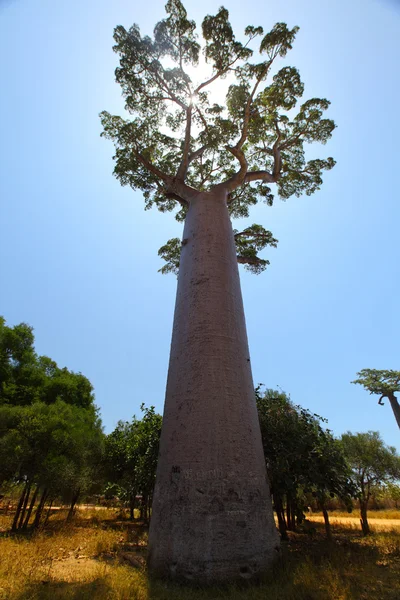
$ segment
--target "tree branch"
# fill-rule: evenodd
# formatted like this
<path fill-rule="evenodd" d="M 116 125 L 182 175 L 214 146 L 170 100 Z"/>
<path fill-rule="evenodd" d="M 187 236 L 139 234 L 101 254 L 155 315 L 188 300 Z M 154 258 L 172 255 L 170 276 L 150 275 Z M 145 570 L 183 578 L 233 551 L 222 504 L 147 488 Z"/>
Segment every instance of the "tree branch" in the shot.
<path fill-rule="evenodd" d="M 263 78 L 267 73 L 274 59 L 271 59 L 266 65 L 256 80 L 256 82 L 246 104 L 243 125 L 241 137 L 236 146 L 237 148 L 241 148 L 245 142 L 247 138 L 249 121 L 250 119 L 250 110 L 255 94 L 260 83 Z"/>
<path fill-rule="evenodd" d="M 215 189 L 223 188 L 230 192 L 234 191 L 238 187 L 244 183 L 247 172 L 248 164 L 243 151 L 239 148 L 235 147 L 228 146 L 224 147 L 239 161 L 240 165 L 240 169 L 230 178 L 224 182 L 216 185 Z"/>
<path fill-rule="evenodd" d="M 273 174 L 275 181 L 279 178 L 282 165 L 282 163 L 279 145 L 282 135 L 278 125 L 278 121 L 276 119 L 275 123 L 275 127 L 277 134 L 277 138 L 273 146 L 274 163 Z"/>
<path fill-rule="evenodd" d="M 239 264 L 243 264 L 258 265 L 261 263 L 265 262 L 265 261 L 257 257 L 249 257 L 237 255 L 237 261 Z"/>
<path fill-rule="evenodd" d="M 197 150 L 190 154 L 188 158 L 189 162 L 190 163 L 194 160 L 200 157 L 204 153 L 207 148 L 208 147 L 204 145 Z"/>
<path fill-rule="evenodd" d="M 154 165 L 140 154 L 140 153 L 137 149 L 131 148 L 134 154 L 136 159 L 149 171 L 155 175 L 164 182 L 168 182 L 172 181 L 172 178 L 160 170 Z"/>
<path fill-rule="evenodd" d="M 186 126 L 184 144 L 182 160 L 176 175 L 177 179 L 185 180 L 189 164 L 189 155 L 191 134 L 192 112 L 193 107 L 191 104 L 186 111 Z"/>
<path fill-rule="evenodd" d="M 232 65 L 236 63 L 239 59 L 241 57 L 237 56 L 236 57 L 236 58 L 223 69 L 220 70 L 214 75 L 209 79 L 202 83 L 195 89 L 194 94 L 198 94 L 201 90 L 202 89 L 207 86 L 214 82 L 214 81 L 226 73 L 231 69 Z M 244 44 L 243 48 L 247 48 L 248 44 L 254 39 L 255 35 L 251 35 L 245 45 Z"/>
<path fill-rule="evenodd" d="M 247 183 L 258 180 L 265 181 L 269 183 L 274 183 L 276 182 L 276 178 L 272 174 L 267 171 L 263 170 L 259 170 L 261 171 L 252 171 L 247 173 L 245 177 L 244 182 Z"/>
<path fill-rule="evenodd" d="M 152 74 L 156 81 L 161 87 L 165 91 L 166 91 L 168 95 L 168 99 L 173 101 L 180 106 L 183 110 L 187 110 L 188 106 L 179 99 L 170 89 L 168 85 L 163 78 L 162 78 L 154 67 L 152 68 L 150 64 L 143 63 L 138 56 L 137 61 L 142 66 L 144 71 L 148 73 Z M 158 58 L 155 59 L 158 61 Z"/>

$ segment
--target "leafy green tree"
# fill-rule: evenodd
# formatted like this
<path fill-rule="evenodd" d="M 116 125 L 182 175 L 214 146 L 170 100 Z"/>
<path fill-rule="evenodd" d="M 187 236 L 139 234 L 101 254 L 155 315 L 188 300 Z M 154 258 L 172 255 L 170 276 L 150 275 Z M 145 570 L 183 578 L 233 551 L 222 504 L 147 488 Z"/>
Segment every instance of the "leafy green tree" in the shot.
<path fill-rule="evenodd" d="M 135 468 L 137 458 L 135 452 L 135 442 L 137 422 L 135 416 L 131 423 L 127 422 L 119 421 L 114 431 L 107 435 L 105 445 L 105 453 L 106 475 L 108 482 L 106 489 L 108 493 L 114 493 L 122 500 L 128 503 L 130 511 L 130 519 L 134 518 L 135 499 L 138 493 L 138 486 Z"/>
<path fill-rule="evenodd" d="M 400 501 L 400 485 L 395 483 L 389 482 L 386 486 L 386 491 L 391 500 L 393 501 L 396 509 L 399 509 Z"/>
<path fill-rule="evenodd" d="M 292 47 L 298 29 L 279 22 L 266 34 L 260 26 L 247 25 L 241 38 L 235 36 L 225 7 L 204 18 L 201 28 L 202 40 L 196 35 L 196 26 L 179 0 L 169 0 L 166 5 L 167 17 L 155 25 L 153 37 L 142 35 L 137 24 L 127 30 L 120 25 L 114 30 L 115 52 L 120 56 L 115 78 L 121 87 L 128 119 L 102 112 L 103 136 L 115 143 L 115 175 L 121 184 L 143 192 L 146 210 L 154 206 L 163 212 L 176 211 L 176 219 L 185 222 L 182 241 L 171 239 L 159 252 L 167 260 L 162 272 L 179 271 L 177 295 L 160 454 L 149 539 L 149 566 L 161 575 L 194 579 L 204 570 L 212 580 L 241 576 L 244 558 L 241 532 L 228 523 L 227 514 L 235 514 L 229 507 L 217 517 L 214 529 L 231 541 L 219 546 L 209 565 L 208 547 L 218 547 L 209 528 L 205 506 L 213 504 L 212 490 L 196 496 L 195 483 L 175 485 L 170 472 L 192 475 L 215 471 L 216 443 L 223 461 L 218 472 L 221 486 L 249 488 L 257 477 L 260 482 L 258 509 L 247 499 L 241 507 L 249 530 L 255 532 L 246 548 L 246 557 L 259 556 L 258 565 L 247 572 L 256 574 L 274 559 L 277 539 L 261 455 L 261 438 L 258 426 L 237 261 L 256 274 L 264 270 L 268 263 L 258 252 L 278 243 L 270 231 L 258 224 L 234 231 L 230 218 L 248 217 L 251 207 L 260 201 L 272 206 L 274 185 L 281 200 L 316 192 L 322 184 L 322 174 L 336 164 L 332 157 L 307 159 L 308 145 L 314 142 L 327 143 L 336 125 L 325 114 L 330 101 L 315 97 L 299 103 L 305 89 L 296 68 L 279 64 Z M 218 102 L 211 92 L 221 80 L 227 81 L 225 102 Z M 210 73 L 203 78 L 198 66 L 202 56 Z M 241 442 L 240 448 L 234 447 L 227 433 Z M 203 540 L 194 548 L 192 539 Z M 250 427 L 254 435 L 244 434 Z M 204 435 L 209 442 L 204 449 Z"/>
<path fill-rule="evenodd" d="M 119 25 L 114 31 L 115 51 L 120 57 L 120 65 L 116 70 L 116 80 L 121 86 L 126 109 L 132 117 L 129 121 L 102 111 L 103 135 L 114 142 L 116 148 L 114 173 L 121 183 L 143 191 L 146 209 L 156 206 L 161 212 L 171 211 L 178 207 L 177 220 L 184 220 L 193 196 L 205 191 L 216 189 L 226 192 L 229 211 L 233 218 L 248 216 L 250 207 L 261 199 L 270 206 L 274 203 L 270 184 L 276 184 L 280 199 L 314 193 L 322 185 L 322 171 L 331 169 L 335 163 L 333 158 L 305 160 L 305 145 L 315 142 L 327 143 L 335 126 L 333 121 L 323 116 L 330 103 L 326 99 L 314 98 L 304 101 L 295 115 L 293 110 L 305 91 L 297 68 L 287 66 L 276 71 L 274 64 L 290 50 L 299 28 L 289 29 L 285 23 L 278 23 L 265 35 L 262 27 L 246 26 L 244 43 L 236 39 L 229 21 L 228 11 L 222 7 L 215 16 L 206 16 L 202 24 L 203 54 L 210 69 L 210 77 L 196 83 L 201 48 L 195 30 L 196 24 L 187 18 L 187 13 L 180 0 L 169 0 L 166 6 L 167 18 L 156 25 L 153 38 L 141 35 L 138 25 L 134 25 L 128 30 Z M 255 273 L 264 270 L 269 262 L 258 258 L 258 251 L 269 245 L 276 246 L 276 240 L 262 226 L 254 225 L 235 235 L 240 261 Z M 216 80 L 228 79 L 226 101 L 222 104 L 212 102 L 209 90 Z M 173 271 L 179 267 L 180 242 L 175 238 L 162 250 L 162 256 L 175 264 Z M 259 38 L 258 53 L 249 47 Z M 164 267 L 163 272 L 172 270 Z"/>
<path fill-rule="evenodd" d="M 370 533 L 370 529 L 367 516 L 368 506 L 374 487 L 394 482 L 400 478 L 400 457 L 397 453 L 395 448 L 391 446 L 387 446 L 381 438 L 378 432 L 370 431 L 366 433 L 357 433 L 353 434 L 349 432 L 342 435 L 341 440 L 346 458 L 352 470 L 352 478 L 357 491 L 359 500 L 362 530 L 365 536 Z"/>
<path fill-rule="evenodd" d="M 88 491 L 99 477 L 103 442 L 101 423 L 94 402 L 93 388 L 89 380 L 80 373 L 74 373 L 65 368 L 59 368 L 55 362 L 46 356 L 38 356 L 35 350 L 33 330 L 29 325 L 22 323 L 13 327 L 7 327 L 4 318 L 0 319 L 0 481 L 23 482 L 23 490 L 13 525 L 14 529 L 27 526 L 40 490 L 40 498 L 35 517 L 35 527 L 39 524 L 45 501 L 58 496 L 71 502 L 71 513 L 79 495 Z"/>
<path fill-rule="evenodd" d="M 24 323 L 11 327 L 7 326 L 4 318 L 0 316 L 0 403 L 7 403 L 22 405 L 30 404 L 39 398 L 39 391 L 43 383 L 43 377 L 38 364 L 34 346 L 33 328 Z"/>
<path fill-rule="evenodd" d="M 383 405 L 383 399 L 387 398 L 391 405 L 398 426 L 400 429 L 400 406 L 395 393 L 400 391 L 400 371 L 388 370 L 363 369 L 357 373 L 358 378 L 351 383 L 353 383 L 362 385 L 371 394 L 375 394 L 380 396 L 378 404 Z"/>
<path fill-rule="evenodd" d="M 106 437 L 106 456 L 107 472 L 109 476 L 109 489 L 114 488 L 120 498 L 128 502 L 130 510 L 130 518 L 134 518 L 135 499 L 139 494 L 141 498 L 141 517 L 147 520 L 150 515 L 150 509 L 155 479 L 161 430 L 162 417 L 156 413 L 154 407 L 146 408 L 143 403 L 140 410 L 144 413 L 140 421 L 134 416 L 131 422 L 119 422 L 115 430 Z"/>
<path fill-rule="evenodd" d="M 146 408 L 142 403 L 141 408 L 143 414 L 136 430 L 136 454 L 137 458 L 135 466 L 135 471 L 137 484 L 142 496 L 141 509 L 141 516 L 144 520 L 148 520 L 150 516 L 150 510 L 155 482 L 162 422 L 162 416 L 156 413 L 154 407 Z"/>
<path fill-rule="evenodd" d="M 33 328 L 24 323 L 11 327 L 6 326 L 4 318 L 0 317 L 0 404 L 21 405 L 29 405 L 38 400 L 47 404 L 53 403 L 58 400 L 84 408 L 88 408 L 94 404 L 93 387 L 90 382 L 83 374 L 70 371 L 66 368 L 59 368 L 56 362 L 45 356 L 38 356 L 35 350 Z"/>
<path fill-rule="evenodd" d="M 315 450 L 310 461 L 308 475 L 307 473 L 308 482 L 307 486 L 312 490 L 313 494 L 317 498 L 318 505 L 323 514 L 327 538 L 332 539 L 327 503 L 328 499 L 336 496 L 346 504 L 348 509 L 351 510 L 352 500 L 356 493 L 356 489 L 351 479 L 351 472 L 344 455 L 343 449 L 339 441 L 335 438 L 330 430 L 326 430 L 317 425 L 315 441 Z"/>
<path fill-rule="evenodd" d="M 291 402 L 289 397 L 283 392 L 267 389 L 262 394 L 260 385 L 256 389 L 256 398 L 266 461 L 280 530 L 283 539 L 287 538 L 286 529 L 294 530 L 297 517 L 301 518 L 302 506 L 298 503 L 303 492 L 312 492 L 316 498 L 324 516 L 327 535 L 331 539 L 331 533 L 326 503 L 328 497 L 335 495 L 347 502 L 355 490 L 351 483 L 350 474 L 341 446 L 329 430 L 324 429 L 321 424 L 325 422 L 323 418 Z M 284 512 L 285 499 L 286 501 L 286 519 Z"/>
<path fill-rule="evenodd" d="M 88 492 L 98 478 L 102 462 L 103 432 L 97 412 L 94 408 L 82 409 L 59 400 L 49 405 L 39 402 L 26 406 L 0 405 L 0 481 L 18 481 L 25 484 L 14 520 L 13 529 L 26 528 L 40 490 L 41 498 L 37 507 L 34 525 L 38 527 L 45 500 L 57 497 L 72 499 L 79 493 Z"/>

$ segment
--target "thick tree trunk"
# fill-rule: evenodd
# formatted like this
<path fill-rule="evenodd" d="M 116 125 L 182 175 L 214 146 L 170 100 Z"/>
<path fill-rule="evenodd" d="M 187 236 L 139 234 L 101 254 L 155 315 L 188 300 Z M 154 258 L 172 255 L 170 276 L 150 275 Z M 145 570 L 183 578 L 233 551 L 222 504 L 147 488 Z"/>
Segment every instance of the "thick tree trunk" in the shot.
<path fill-rule="evenodd" d="M 278 521 L 278 525 L 280 534 L 283 541 L 288 541 L 287 529 L 284 510 L 283 505 L 282 499 L 274 494 L 274 503 Z"/>
<path fill-rule="evenodd" d="M 45 503 L 48 494 L 47 489 L 44 489 L 37 508 L 36 510 L 35 517 L 33 525 L 33 528 L 36 529 L 39 527 L 42 513 Z"/>
<path fill-rule="evenodd" d="M 149 538 L 149 567 L 154 574 L 202 583 L 252 577 L 265 569 L 277 554 L 279 543 L 272 511 L 254 392 L 234 238 L 224 192 L 201 193 L 191 201 L 184 228 L 165 405 Z"/>
<path fill-rule="evenodd" d="M 287 494 L 286 504 L 287 526 L 288 531 L 296 531 L 296 522 L 297 504 L 296 500 L 289 494 Z"/>
<path fill-rule="evenodd" d="M 360 514 L 361 518 L 360 520 L 362 531 L 364 535 L 369 535 L 370 533 L 370 529 L 367 517 L 367 509 L 368 505 L 367 501 L 364 500 L 360 500 Z"/>
<path fill-rule="evenodd" d="M 66 522 L 70 522 L 72 519 L 74 512 L 75 506 L 79 498 L 80 494 L 80 489 L 78 489 L 78 490 L 73 496 L 71 502 L 70 507 L 66 520 Z"/>
<path fill-rule="evenodd" d="M 400 429 L 400 406 L 398 401 L 395 395 L 391 394 L 389 397 L 389 399 L 396 421 L 398 426 Z"/>
<path fill-rule="evenodd" d="M 332 542 L 332 535 L 331 528 L 328 511 L 324 505 L 322 505 L 322 509 L 324 520 L 325 527 L 327 539 Z"/>

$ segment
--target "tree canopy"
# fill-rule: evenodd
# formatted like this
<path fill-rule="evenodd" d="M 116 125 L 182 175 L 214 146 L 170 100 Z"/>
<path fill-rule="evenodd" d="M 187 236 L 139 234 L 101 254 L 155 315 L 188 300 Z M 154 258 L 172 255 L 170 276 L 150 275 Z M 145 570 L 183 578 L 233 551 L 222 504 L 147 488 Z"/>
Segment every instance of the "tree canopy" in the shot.
<path fill-rule="evenodd" d="M 106 451 L 105 455 L 106 471 L 108 478 L 108 490 L 114 490 L 120 498 L 129 503 L 131 517 L 133 519 L 136 496 L 141 495 L 141 503 L 142 517 L 147 518 L 150 514 L 151 502 L 155 481 L 162 417 L 156 413 L 154 407 L 146 408 L 142 403 L 141 408 L 143 415 L 141 421 L 134 416 L 131 422 L 119 421 L 116 428 L 106 437 Z"/>
<path fill-rule="evenodd" d="M 326 420 L 302 407 L 294 404 L 284 392 L 268 389 L 261 392 L 260 385 L 256 390 L 256 398 L 264 449 L 265 458 L 280 529 L 282 536 L 286 537 L 286 528 L 294 529 L 295 521 L 302 509 L 300 496 L 305 493 L 311 493 L 317 498 L 320 508 L 324 510 L 327 497 L 336 495 L 343 500 L 349 500 L 354 491 L 350 478 L 350 473 L 342 449 L 330 430 L 325 429 L 322 425 Z M 284 500 L 286 500 L 287 515 L 286 520 L 283 512 Z"/>
<path fill-rule="evenodd" d="M 396 392 L 400 392 L 400 371 L 390 370 L 363 369 L 357 373 L 357 378 L 351 383 L 359 384 L 372 394 L 380 395 L 379 403 L 381 403 L 382 399 Z"/>
<path fill-rule="evenodd" d="M 325 98 L 311 98 L 296 106 L 303 95 L 304 87 L 297 69 L 290 66 L 277 67 L 279 60 L 285 58 L 293 43 L 299 28 L 278 22 L 266 34 L 261 26 L 248 25 L 240 38 L 236 37 L 230 24 L 228 10 L 222 6 L 215 15 L 206 15 L 201 26 L 201 37 L 196 32 L 196 23 L 188 18 L 187 11 L 179 0 L 169 0 L 166 5 L 167 17 L 155 25 L 153 37 L 142 35 L 137 24 L 127 29 L 120 25 L 114 30 L 115 50 L 121 61 L 115 73 L 121 88 L 129 118 L 124 119 L 104 111 L 100 114 L 103 127 L 102 135 L 114 142 L 116 150 L 114 174 L 122 184 L 143 192 L 146 210 L 155 205 L 162 212 L 178 209 L 176 219 L 184 220 L 189 202 L 197 193 L 223 188 L 227 192 L 230 215 L 235 218 L 249 216 L 249 208 L 260 200 L 271 206 L 274 198 L 271 185 L 276 183 L 278 196 L 284 200 L 304 193 L 310 195 L 321 187 L 323 170 L 329 170 L 336 164 L 332 157 L 308 159 L 307 145 L 314 142 L 327 143 L 335 127 L 334 121 L 323 116 L 330 103 Z M 258 252 L 268 245 L 275 246 L 278 241 L 260 225 L 253 225 L 242 232 L 235 231 L 239 261 L 256 274 L 265 269 L 269 261 L 258 258 Z M 172 239 L 159 252 L 167 261 L 162 273 L 177 271 L 179 264 L 179 241 Z M 213 84 L 224 78 L 227 86 L 225 101 L 219 104 L 212 95 Z M 209 74 L 201 78 L 204 71 L 202 60 L 206 65 Z"/>
<path fill-rule="evenodd" d="M 366 433 L 354 433 L 348 432 L 342 435 L 341 440 L 345 455 L 352 471 L 352 478 L 360 502 L 362 530 L 365 534 L 369 533 L 369 527 L 367 517 L 368 504 L 374 488 L 383 484 L 393 483 L 400 478 L 400 457 L 397 453 L 395 448 L 384 443 L 378 432 L 374 431 L 370 431 Z"/>
<path fill-rule="evenodd" d="M 41 498 L 35 514 L 34 526 L 38 526 L 45 501 L 57 497 L 69 502 L 90 491 L 101 477 L 103 456 L 104 436 L 98 410 L 94 403 L 93 387 L 85 376 L 57 366 L 56 362 L 45 356 L 38 356 L 34 347 L 33 328 L 23 323 L 8 328 L 4 319 L 0 317 L 0 483 L 9 482 L 23 486 L 20 502 L 12 529 L 26 528 L 40 489 Z"/>
<path fill-rule="evenodd" d="M 19 324 L 12 327 L 7 326 L 4 318 L 0 316 L 0 404 L 22 405 L 29 405 L 36 401 L 40 401 L 49 404 L 53 403 L 58 399 L 82 408 L 88 408 L 94 404 L 93 387 L 88 379 L 81 373 L 76 373 L 65 368 L 60 368 L 55 361 L 46 356 L 38 356 L 34 347 L 34 336 L 32 327 L 24 323 Z"/>
<path fill-rule="evenodd" d="M 380 396 L 378 404 L 383 405 L 383 399 L 388 398 L 390 403 L 399 428 L 400 428 L 400 406 L 394 392 L 400 392 L 400 371 L 389 370 L 363 369 L 357 373 L 357 377 L 352 383 L 361 385 L 371 394 L 375 394 Z"/>

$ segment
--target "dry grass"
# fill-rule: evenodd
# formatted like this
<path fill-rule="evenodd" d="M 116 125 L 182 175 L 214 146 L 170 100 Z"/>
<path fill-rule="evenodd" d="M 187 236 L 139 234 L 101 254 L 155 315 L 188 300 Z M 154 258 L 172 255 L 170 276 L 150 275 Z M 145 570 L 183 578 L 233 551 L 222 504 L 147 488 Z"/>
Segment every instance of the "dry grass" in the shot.
<path fill-rule="evenodd" d="M 368 519 L 375 519 L 396 520 L 400 520 L 400 510 L 392 509 L 384 509 L 380 510 L 368 510 Z M 355 518 L 359 519 L 359 510 L 355 507 L 351 513 L 344 511 L 329 511 L 330 518 Z M 316 512 L 311 514 L 313 515 L 322 516 L 322 512 L 321 514 Z"/>
<path fill-rule="evenodd" d="M 234 586 L 204 590 L 183 588 L 174 584 L 149 581 L 145 568 L 146 530 L 138 525 L 132 525 L 111 509 L 93 511 L 81 510 L 69 526 L 64 525 L 65 512 L 61 511 L 53 515 L 46 530 L 32 536 L 10 536 L 6 531 L 10 523 L 10 517 L 0 517 L 0 571 L 0 599 L 15 600 L 213 600 L 221 599 L 240 600 L 367 600 L 398 600 L 400 596 L 400 531 L 382 532 L 364 539 L 356 528 L 338 524 L 333 527 L 335 541 L 330 545 L 324 538 L 322 525 L 317 522 L 315 535 L 304 533 L 292 534 L 290 542 L 284 545 L 281 561 L 261 584 L 243 587 Z"/>

